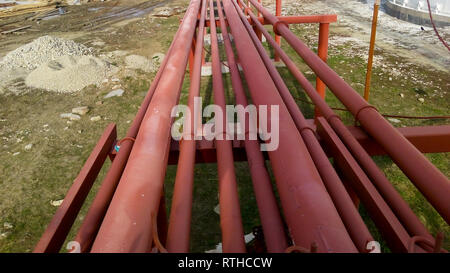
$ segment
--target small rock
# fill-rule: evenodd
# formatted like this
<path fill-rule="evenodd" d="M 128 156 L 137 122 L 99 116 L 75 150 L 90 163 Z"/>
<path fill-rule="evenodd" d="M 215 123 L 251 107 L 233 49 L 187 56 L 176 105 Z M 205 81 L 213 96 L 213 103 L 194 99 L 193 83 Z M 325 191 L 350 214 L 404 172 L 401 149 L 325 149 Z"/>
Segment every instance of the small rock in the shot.
<path fill-rule="evenodd" d="M 33 145 L 33 143 L 32 145 L 31 143 L 27 145 L 23 148 L 26 150 L 31 150 Z"/>
<path fill-rule="evenodd" d="M 112 82 L 120 82 L 120 79 L 116 78 L 111 79 Z"/>
<path fill-rule="evenodd" d="M 62 203 L 64 200 L 65 199 L 60 199 L 62 200 L 54 200 L 56 201 L 51 200 L 50 203 L 52 206 L 59 207 Z"/>
<path fill-rule="evenodd" d="M 103 101 L 98 101 L 94 104 L 98 105 L 102 105 L 103 103 Z"/>
<path fill-rule="evenodd" d="M 402 122 L 398 119 L 392 118 L 388 118 L 388 120 L 394 123 L 399 123 Z"/>
<path fill-rule="evenodd" d="M 89 112 L 89 107 L 87 106 L 80 106 L 82 107 L 77 107 L 72 109 L 72 112 L 73 114 L 84 115 Z"/>
<path fill-rule="evenodd" d="M 13 153 L 13 156 L 16 156 L 20 154 L 20 152 L 17 152 Z"/>
<path fill-rule="evenodd" d="M 426 102 L 425 101 L 425 99 L 423 98 L 418 98 L 418 101 L 422 103 Z"/>
<path fill-rule="evenodd" d="M 44 124 L 43 127 L 46 128 L 50 125 L 47 124 Z"/>
<path fill-rule="evenodd" d="M 12 229 L 13 227 L 14 226 L 10 223 L 6 222 L 3 224 L 4 229 Z"/>
<path fill-rule="evenodd" d="M 113 89 L 117 89 L 121 88 L 121 85 L 115 85 L 111 88 Z"/>
<path fill-rule="evenodd" d="M 218 214 L 219 216 L 220 214 L 220 204 L 219 204 L 214 208 L 214 212 Z"/>
<path fill-rule="evenodd" d="M 100 121 L 101 119 L 101 117 L 99 116 L 93 116 L 95 117 L 91 117 L 90 120 L 94 122 L 96 121 Z"/>
<path fill-rule="evenodd" d="M 101 82 L 105 84 L 106 82 L 107 84 L 109 80 L 107 79 L 105 79 Z"/>
<path fill-rule="evenodd" d="M 389 81 L 392 81 L 392 77 L 389 77 Z"/>
<path fill-rule="evenodd" d="M 118 89 L 114 90 L 110 92 L 106 95 L 105 94 L 104 98 L 108 98 L 118 96 L 122 96 L 124 92 L 124 90 L 122 89 Z"/>
<path fill-rule="evenodd" d="M 68 118 L 70 120 L 79 120 L 82 118 L 79 115 L 71 113 L 64 113 L 59 116 L 62 118 Z"/>
<path fill-rule="evenodd" d="M 402 93 L 400 93 L 400 97 L 403 98 L 406 96 Z"/>

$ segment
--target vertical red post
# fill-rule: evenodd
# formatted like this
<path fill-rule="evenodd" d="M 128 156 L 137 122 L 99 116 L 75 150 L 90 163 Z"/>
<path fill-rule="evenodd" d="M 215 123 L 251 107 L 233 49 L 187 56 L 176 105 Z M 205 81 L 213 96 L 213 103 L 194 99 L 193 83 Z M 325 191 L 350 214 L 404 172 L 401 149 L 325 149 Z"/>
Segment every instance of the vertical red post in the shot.
<path fill-rule="evenodd" d="M 281 9 L 282 1 L 280 0 L 276 0 L 276 16 L 281 16 Z M 275 40 L 278 45 L 281 45 L 281 36 L 277 35 L 275 35 Z M 280 58 L 276 52 L 274 56 L 274 61 L 280 61 Z"/>
<path fill-rule="evenodd" d="M 322 61 L 327 62 L 328 50 L 329 25 L 329 23 L 320 23 L 319 28 L 318 54 L 318 55 Z M 320 96 L 324 99 L 325 99 L 325 92 L 326 86 L 323 82 L 318 76 L 316 79 L 316 89 Z M 320 114 L 318 109 L 316 106 L 315 112 L 315 116 L 319 116 Z"/>

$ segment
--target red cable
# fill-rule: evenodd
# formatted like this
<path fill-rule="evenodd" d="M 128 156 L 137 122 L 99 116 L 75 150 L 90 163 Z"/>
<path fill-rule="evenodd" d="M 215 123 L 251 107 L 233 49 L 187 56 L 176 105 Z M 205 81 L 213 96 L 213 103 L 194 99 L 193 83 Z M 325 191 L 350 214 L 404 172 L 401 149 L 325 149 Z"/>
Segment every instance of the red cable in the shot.
<path fill-rule="evenodd" d="M 437 29 L 433 20 L 432 15 L 431 8 L 429 0 L 427 0 L 428 9 L 431 23 L 435 32 L 439 39 L 450 52 L 450 48 L 449 46 L 440 35 Z"/>

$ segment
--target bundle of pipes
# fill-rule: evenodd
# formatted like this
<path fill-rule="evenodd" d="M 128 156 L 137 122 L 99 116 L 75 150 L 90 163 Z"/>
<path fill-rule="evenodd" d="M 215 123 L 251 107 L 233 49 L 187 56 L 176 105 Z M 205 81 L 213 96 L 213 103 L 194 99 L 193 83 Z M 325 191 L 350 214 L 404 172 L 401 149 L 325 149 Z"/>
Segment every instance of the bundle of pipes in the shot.
<path fill-rule="evenodd" d="M 199 117 L 193 117 L 188 131 L 179 142 L 178 166 L 176 175 L 169 222 L 167 223 L 164 193 L 164 180 L 171 150 L 172 108 L 178 103 L 186 67 L 189 60 L 190 82 L 187 107 L 194 113 L 195 98 L 200 96 L 201 70 L 204 63 L 204 38 L 206 27 L 210 27 L 211 47 L 212 84 L 215 104 L 225 111 L 226 103 L 217 30 L 220 26 L 236 104 L 245 107 L 249 104 L 245 92 L 245 84 L 256 108 L 272 105 L 279 108 L 279 147 L 264 154 L 260 148 L 262 142 L 247 138 L 250 132 L 246 131 L 244 145 L 264 235 L 267 252 L 301 251 L 334 252 L 370 252 L 374 240 L 354 204 L 360 199 L 391 250 L 397 252 L 424 252 L 441 251 L 442 236 L 435 240 L 376 164 L 352 132 L 323 100 L 325 84 L 351 112 L 362 127 L 405 173 L 449 224 L 450 208 L 446 200 L 450 194 L 450 181 L 435 167 L 401 134 L 387 122 L 326 64 L 326 56 L 317 56 L 289 30 L 288 23 L 315 22 L 321 23 L 322 54 L 326 53 L 328 26 L 334 16 L 311 16 L 285 17 L 272 15 L 256 0 L 249 1 L 257 11 L 257 15 L 243 0 L 192 0 L 168 52 L 126 137 L 119 143 L 120 149 L 114 156 L 111 166 L 75 238 L 81 252 L 189 252 L 195 164 L 199 141 L 193 136 L 202 126 Z M 89 190 L 113 144 L 115 137 L 115 126 L 111 125 L 105 132 L 37 246 L 34 252 L 54 252 L 59 251 Z M 233 143 L 225 137 L 231 132 L 225 129 L 219 133 L 223 140 L 215 139 L 219 185 L 220 220 L 224 252 L 246 252 L 234 164 Z M 315 126 L 305 118 L 261 42 L 262 34 L 316 106 L 317 117 Z M 319 77 L 315 89 L 280 46 L 280 41 L 270 35 L 263 24 L 271 24 L 277 36 L 283 37 Z M 269 158 L 281 204 L 282 218 L 265 163 L 265 157 Z M 449 127 L 445 127 L 444 139 L 448 141 L 450 136 Z M 237 64 L 242 67 L 244 83 Z M 329 160 L 330 155 L 334 160 L 334 167 Z M 253 121 L 243 118 L 247 125 Z M 273 122 L 269 113 L 268 122 Z"/>

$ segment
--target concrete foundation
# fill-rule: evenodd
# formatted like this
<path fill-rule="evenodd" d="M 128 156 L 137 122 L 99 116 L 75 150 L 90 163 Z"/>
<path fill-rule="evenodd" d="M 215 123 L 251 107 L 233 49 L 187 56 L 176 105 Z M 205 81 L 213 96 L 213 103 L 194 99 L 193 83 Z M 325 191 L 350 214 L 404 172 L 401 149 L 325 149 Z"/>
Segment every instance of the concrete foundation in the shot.
<path fill-rule="evenodd" d="M 426 1 L 420 0 L 389 0 L 384 3 L 384 7 L 386 12 L 390 15 L 398 18 L 402 20 L 408 21 L 416 24 L 421 25 L 431 26 L 431 21 L 429 16 L 428 7 Z M 434 23 L 439 27 L 448 26 L 450 25 L 450 0 L 433 0 L 435 1 L 430 1 L 433 19 Z"/>

